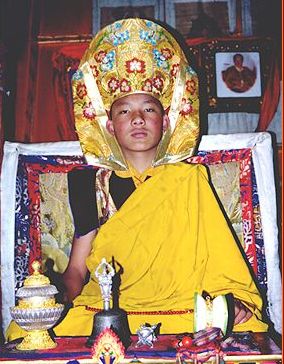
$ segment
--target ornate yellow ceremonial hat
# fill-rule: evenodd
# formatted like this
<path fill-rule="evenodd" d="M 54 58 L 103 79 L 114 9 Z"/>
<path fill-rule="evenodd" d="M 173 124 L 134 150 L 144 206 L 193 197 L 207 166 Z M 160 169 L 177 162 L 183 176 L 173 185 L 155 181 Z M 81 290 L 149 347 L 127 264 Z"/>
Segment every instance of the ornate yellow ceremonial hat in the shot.
<path fill-rule="evenodd" d="M 113 136 L 107 131 L 106 126 L 109 111 L 113 102 L 119 98 L 134 93 L 147 93 L 158 99 L 170 117 L 170 126 L 164 133 L 159 145 L 153 165 L 172 163 L 185 159 L 191 156 L 195 148 L 199 133 L 199 112 L 198 81 L 196 73 L 190 66 L 179 44 L 171 34 L 161 26 L 151 21 L 143 19 L 124 19 L 107 26 L 98 33 L 91 42 L 80 63 L 79 67 L 72 80 L 75 122 L 76 128 L 83 152 L 88 163 L 118 170 L 124 170 L 128 168 L 117 142 Z"/>

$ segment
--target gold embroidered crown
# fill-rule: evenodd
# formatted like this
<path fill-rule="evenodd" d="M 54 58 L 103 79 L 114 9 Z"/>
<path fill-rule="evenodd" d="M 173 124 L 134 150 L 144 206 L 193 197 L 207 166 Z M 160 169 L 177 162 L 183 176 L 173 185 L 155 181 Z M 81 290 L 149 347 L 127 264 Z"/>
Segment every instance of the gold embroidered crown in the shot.
<path fill-rule="evenodd" d="M 196 144 L 199 132 L 199 113 L 198 82 L 197 75 L 189 65 L 181 48 L 173 36 L 161 26 L 151 21 L 142 19 L 125 19 L 114 23 L 101 30 L 91 42 L 81 61 L 78 70 L 74 75 L 72 80 L 75 122 L 82 149 L 89 163 L 119 170 L 127 169 L 127 164 L 114 137 L 110 135 L 106 129 L 106 124 L 112 103 L 119 98 L 134 93 L 147 93 L 157 98 L 168 113 L 170 120 L 170 127 L 164 133 L 159 145 L 153 165 L 177 162 L 192 155 Z"/>

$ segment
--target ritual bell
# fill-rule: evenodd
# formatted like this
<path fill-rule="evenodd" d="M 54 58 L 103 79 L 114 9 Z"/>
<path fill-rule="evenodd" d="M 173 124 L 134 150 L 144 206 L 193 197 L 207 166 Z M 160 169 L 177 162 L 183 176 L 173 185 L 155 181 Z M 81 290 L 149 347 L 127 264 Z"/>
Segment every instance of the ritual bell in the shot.
<path fill-rule="evenodd" d="M 112 283 L 115 273 L 114 269 L 111 264 L 107 263 L 106 259 L 104 257 L 95 272 L 95 275 L 98 280 L 100 287 L 102 296 L 103 304 L 103 310 L 98 312 L 94 315 L 94 319 L 92 332 L 86 343 L 86 347 L 92 347 L 96 339 L 100 334 L 103 331 L 107 328 L 109 328 L 117 335 L 126 349 L 130 345 L 131 341 L 130 337 L 131 333 L 129 327 L 127 315 L 126 311 L 117 307 L 110 308 L 110 300 L 112 292 Z"/>

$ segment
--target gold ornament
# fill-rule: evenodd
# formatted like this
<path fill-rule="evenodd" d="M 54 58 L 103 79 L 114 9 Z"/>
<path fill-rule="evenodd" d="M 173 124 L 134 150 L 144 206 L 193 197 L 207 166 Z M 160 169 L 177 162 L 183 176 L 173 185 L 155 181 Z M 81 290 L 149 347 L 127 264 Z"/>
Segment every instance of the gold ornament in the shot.
<path fill-rule="evenodd" d="M 26 278 L 22 287 L 18 289 L 16 295 L 19 299 L 19 305 L 10 308 L 11 315 L 14 321 L 27 332 L 27 334 L 21 343 L 16 346 L 17 350 L 29 350 L 48 349 L 56 347 L 57 344 L 53 341 L 49 335 L 47 330 L 55 325 L 59 319 L 65 305 L 55 303 L 54 295 L 58 292 L 55 286 L 51 285 L 49 279 L 40 273 L 40 263 L 36 261 L 31 265 L 34 270 L 32 275 Z"/>
<path fill-rule="evenodd" d="M 40 264 L 38 261 L 34 261 L 32 264 L 33 271 L 34 271 L 32 275 L 27 277 L 24 282 L 24 286 L 38 286 L 49 285 L 50 283 L 49 279 L 45 276 L 40 273 Z"/>
<path fill-rule="evenodd" d="M 118 170 L 124 170 L 128 168 L 116 139 L 108 133 L 106 126 L 111 106 L 114 101 L 129 94 L 140 93 L 149 94 L 158 99 L 170 117 L 170 127 L 165 131 L 158 147 L 156 157 L 153 162 L 153 166 L 169 163 L 174 163 L 187 158 L 193 154 L 199 134 L 199 113 L 198 80 L 195 71 L 190 67 L 182 49 L 175 39 L 166 29 L 151 21 L 143 19 L 124 19 L 107 26 L 96 35 L 82 59 L 77 72 L 74 74 L 72 82 L 75 122 L 82 149 L 88 163 Z"/>

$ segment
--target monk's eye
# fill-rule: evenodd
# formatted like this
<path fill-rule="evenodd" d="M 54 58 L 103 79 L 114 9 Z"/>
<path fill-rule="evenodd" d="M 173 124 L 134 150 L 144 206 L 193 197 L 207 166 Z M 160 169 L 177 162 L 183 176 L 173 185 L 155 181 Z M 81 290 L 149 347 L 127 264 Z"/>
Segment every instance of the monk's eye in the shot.
<path fill-rule="evenodd" d="M 126 109 L 122 109 L 124 110 L 120 110 L 119 113 L 120 114 L 127 114 L 128 112 L 128 110 Z"/>

